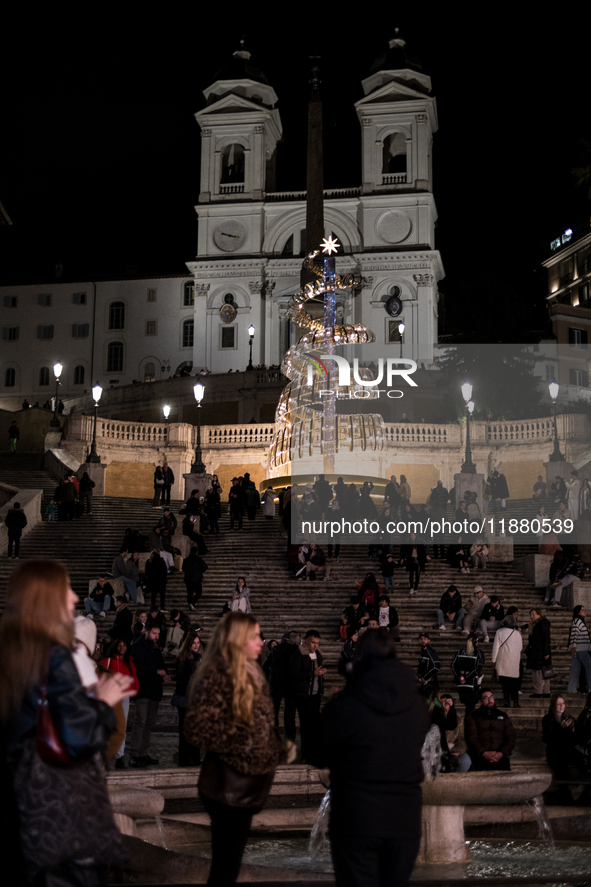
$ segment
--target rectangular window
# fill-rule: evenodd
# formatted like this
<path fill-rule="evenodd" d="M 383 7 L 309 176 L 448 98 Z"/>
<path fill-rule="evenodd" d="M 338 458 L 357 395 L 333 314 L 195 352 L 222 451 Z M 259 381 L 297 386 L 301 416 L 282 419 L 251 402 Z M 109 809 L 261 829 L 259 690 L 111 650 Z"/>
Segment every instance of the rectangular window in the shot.
<path fill-rule="evenodd" d="M 7 341 L 17 341 L 19 338 L 19 326 L 15 327 L 4 327 L 3 332 L 3 339 Z"/>
<path fill-rule="evenodd" d="M 193 347 L 194 337 L 194 322 L 191 318 L 191 320 L 184 321 L 182 329 L 183 330 L 182 337 L 182 343 L 183 347 Z"/>
<path fill-rule="evenodd" d="M 401 341 L 401 336 L 399 330 L 399 325 L 400 321 L 396 320 L 387 320 L 387 342 L 390 344 L 397 343 Z"/>
<path fill-rule="evenodd" d="M 545 366 L 545 378 L 547 382 L 552 381 L 555 377 L 555 370 L 553 365 L 547 364 Z"/>
<path fill-rule="evenodd" d="M 153 336 L 157 335 L 157 320 L 147 320 L 146 323 L 146 335 Z"/>
<path fill-rule="evenodd" d="M 191 281 L 184 284 L 183 291 L 183 307 L 190 307 L 194 305 L 194 285 Z"/>
<path fill-rule="evenodd" d="M 89 323 L 83 324 L 72 324 L 72 336 L 75 338 L 85 338 L 89 336 Z"/>
<path fill-rule="evenodd" d="M 588 341 L 588 335 L 587 330 L 573 328 L 569 328 L 569 343 L 571 347 L 582 349 L 586 349 Z"/>
<path fill-rule="evenodd" d="M 86 292 L 80 292 L 78 293 L 74 293 L 72 298 L 73 304 L 78 305 L 86 305 Z"/>
<path fill-rule="evenodd" d="M 42 307 L 47 307 L 51 306 L 52 295 L 48 293 L 38 294 L 37 299 L 37 304 Z"/>
<path fill-rule="evenodd" d="M 54 325 L 39 325 L 37 328 L 37 339 L 52 339 L 54 336 Z"/>
<path fill-rule="evenodd" d="M 228 327 L 222 327 L 221 332 L 221 349 L 234 349 L 235 345 L 235 327 L 232 326 Z"/>
<path fill-rule="evenodd" d="M 123 343 L 117 342 L 111 342 L 108 347 L 107 356 L 107 372 L 123 372 Z"/>
<path fill-rule="evenodd" d="M 156 302 L 156 301 L 157 295 L 156 297 L 157 292 L 156 289 L 148 289 L 147 292 L 147 301 L 150 302 Z"/>
<path fill-rule="evenodd" d="M 4 296 L 3 301 L 3 307 L 13 308 L 17 308 L 17 296 Z"/>
<path fill-rule="evenodd" d="M 579 304 L 584 305 L 589 299 L 589 285 L 590 284 L 586 283 L 579 287 Z"/>
<path fill-rule="evenodd" d="M 578 387 L 583 387 L 588 388 L 588 372 L 583 370 L 577 369 L 569 369 L 569 384 Z"/>

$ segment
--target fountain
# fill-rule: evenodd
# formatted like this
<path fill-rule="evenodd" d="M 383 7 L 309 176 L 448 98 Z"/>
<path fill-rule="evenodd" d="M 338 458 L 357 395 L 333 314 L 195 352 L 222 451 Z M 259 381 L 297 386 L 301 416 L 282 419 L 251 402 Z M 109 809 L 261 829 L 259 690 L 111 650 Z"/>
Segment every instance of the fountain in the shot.
<path fill-rule="evenodd" d="M 538 797 L 549 787 L 552 778 L 550 772 L 534 773 L 517 773 L 494 771 L 450 774 L 440 773 L 441 759 L 441 749 L 439 727 L 432 726 L 425 739 L 422 751 L 422 757 L 425 779 L 422 785 L 423 800 L 422 821 L 422 839 L 417 863 L 442 864 L 465 862 L 470 861 L 470 850 L 464 836 L 464 810 L 466 805 L 479 805 L 483 803 L 494 805 L 522 803 Z"/>
<path fill-rule="evenodd" d="M 549 786 L 552 778 L 550 772 L 522 773 L 492 772 L 472 772 L 457 774 L 439 774 L 435 777 L 428 775 L 423 784 L 422 839 L 417 863 L 440 864 L 466 862 L 470 861 L 470 851 L 464 837 L 464 807 L 470 805 L 494 805 L 523 803 L 541 795 Z"/>

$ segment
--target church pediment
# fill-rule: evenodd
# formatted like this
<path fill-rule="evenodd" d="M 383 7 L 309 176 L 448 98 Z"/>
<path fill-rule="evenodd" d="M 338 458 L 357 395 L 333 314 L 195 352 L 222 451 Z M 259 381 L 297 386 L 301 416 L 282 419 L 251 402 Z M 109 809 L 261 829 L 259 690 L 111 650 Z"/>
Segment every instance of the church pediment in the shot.
<path fill-rule="evenodd" d="M 213 114 L 225 113 L 250 112 L 264 113 L 270 111 L 266 107 L 247 98 L 233 93 L 228 93 L 217 101 L 195 114 L 196 119 L 199 120 Z"/>
<path fill-rule="evenodd" d="M 409 81 L 404 81 L 392 79 L 374 89 L 362 99 L 355 103 L 357 107 L 383 101 L 397 101 L 415 99 L 430 100 L 430 97 L 425 93 L 424 89 L 414 88 Z"/>

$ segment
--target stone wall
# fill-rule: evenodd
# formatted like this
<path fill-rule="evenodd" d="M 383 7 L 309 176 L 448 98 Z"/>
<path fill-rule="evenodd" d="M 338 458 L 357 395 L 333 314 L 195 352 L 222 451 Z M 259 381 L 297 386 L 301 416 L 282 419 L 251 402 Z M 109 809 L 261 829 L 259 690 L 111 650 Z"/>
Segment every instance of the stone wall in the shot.
<path fill-rule="evenodd" d="M 52 412 L 33 407 L 28 409 L 14 411 L 0 410 L 0 452 L 9 452 L 9 446 L 8 429 L 12 422 L 16 421 L 20 434 L 16 452 L 43 453 L 45 438 L 50 428 L 50 423 L 53 416 Z"/>

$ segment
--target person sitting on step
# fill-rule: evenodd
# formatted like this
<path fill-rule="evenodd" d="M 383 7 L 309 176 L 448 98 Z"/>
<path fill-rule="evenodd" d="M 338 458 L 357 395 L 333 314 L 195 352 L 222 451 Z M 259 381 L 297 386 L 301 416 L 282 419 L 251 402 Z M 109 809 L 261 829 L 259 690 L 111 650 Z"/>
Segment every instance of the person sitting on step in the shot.
<path fill-rule="evenodd" d="M 107 612 L 109 612 L 115 596 L 112 586 L 107 582 L 105 577 L 101 576 L 92 591 L 90 592 L 88 597 L 83 600 L 87 615 L 94 613 L 99 613 L 102 618 L 105 618 Z"/>

